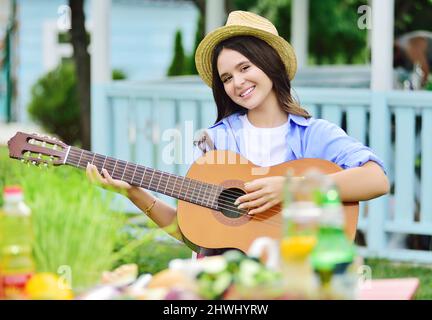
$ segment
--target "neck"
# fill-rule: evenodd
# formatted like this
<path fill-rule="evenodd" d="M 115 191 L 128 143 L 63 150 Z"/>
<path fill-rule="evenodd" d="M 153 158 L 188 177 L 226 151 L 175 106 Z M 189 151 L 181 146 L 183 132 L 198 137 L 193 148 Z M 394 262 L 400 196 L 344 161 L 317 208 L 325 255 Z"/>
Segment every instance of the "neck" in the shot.
<path fill-rule="evenodd" d="M 276 96 L 273 91 L 268 98 L 260 105 L 253 109 L 248 111 L 247 115 L 249 122 L 256 127 L 268 128 L 277 127 L 282 125 L 288 121 L 288 114 L 282 109 L 277 100 Z"/>
<path fill-rule="evenodd" d="M 182 200 L 202 206 L 214 209 L 217 208 L 217 198 L 223 188 L 219 186 L 171 174 L 150 168 L 105 156 L 81 149 L 75 147 L 71 147 L 66 160 L 66 164 L 80 168 L 85 169 L 88 163 L 94 164 L 100 173 L 105 167 L 113 178 L 127 182 L 134 186 L 142 187 L 149 190 L 154 191 Z"/>

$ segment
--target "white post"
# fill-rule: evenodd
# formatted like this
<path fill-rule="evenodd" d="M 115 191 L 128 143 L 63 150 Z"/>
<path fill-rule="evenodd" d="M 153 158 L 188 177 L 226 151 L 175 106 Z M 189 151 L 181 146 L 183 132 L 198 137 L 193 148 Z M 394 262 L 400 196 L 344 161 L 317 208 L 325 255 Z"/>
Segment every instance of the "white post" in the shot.
<path fill-rule="evenodd" d="M 393 88 L 393 50 L 394 10 L 394 0 L 372 0 L 372 36 L 371 53 L 372 59 L 371 82 L 371 90 L 381 91 L 390 90 Z"/>
<path fill-rule="evenodd" d="M 107 155 L 110 152 L 109 147 L 112 143 L 104 132 L 106 132 L 106 124 L 110 122 L 105 108 L 107 102 L 105 85 L 110 82 L 112 77 L 111 75 L 110 52 L 111 51 L 110 38 L 111 0 L 92 0 L 91 5 L 92 26 L 91 31 L 91 123 L 91 141 L 92 151 Z"/>
<path fill-rule="evenodd" d="M 308 55 L 308 46 L 309 30 L 308 26 L 309 20 L 309 0 L 295 0 L 292 2 L 291 15 L 291 43 L 295 50 L 297 58 L 298 68 L 303 67 L 307 65 Z"/>
<path fill-rule="evenodd" d="M 205 26 L 205 33 L 207 34 L 215 29 L 224 25 L 225 21 L 225 1 L 223 0 L 206 0 L 206 14 L 205 21 L 206 19 Z"/>
<path fill-rule="evenodd" d="M 111 0 L 92 0 L 92 6 L 91 10 L 92 18 L 91 43 L 91 74 L 92 84 L 109 82 L 111 78 L 110 53 L 111 49 L 110 44 L 110 36 Z"/>

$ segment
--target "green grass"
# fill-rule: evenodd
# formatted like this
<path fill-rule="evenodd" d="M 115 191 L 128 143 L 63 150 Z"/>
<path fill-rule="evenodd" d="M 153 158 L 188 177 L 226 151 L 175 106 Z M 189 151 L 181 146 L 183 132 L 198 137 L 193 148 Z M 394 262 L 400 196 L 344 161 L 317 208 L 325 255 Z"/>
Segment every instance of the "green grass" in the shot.
<path fill-rule="evenodd" d="M 366 259 L 364 263 L 372 268 L 372 279 L 399 278 L 409 278 L 414 277 L 419 279 L 420 285 L 415 295 L 415 299 L 422 300 L 428 300 L 432 299 L 432 267 L 425 265 L 417 265 L 405 263 L 400 263 L 379 259 Z"/>

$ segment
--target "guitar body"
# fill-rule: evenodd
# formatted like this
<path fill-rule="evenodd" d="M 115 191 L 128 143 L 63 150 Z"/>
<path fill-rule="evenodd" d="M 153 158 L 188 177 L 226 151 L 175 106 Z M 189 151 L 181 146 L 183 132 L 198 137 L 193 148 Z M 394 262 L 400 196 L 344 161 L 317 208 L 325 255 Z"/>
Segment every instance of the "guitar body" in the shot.
<path fill-rule="evenodd" d="M 234 217 L 230 216 L 230 212 L 217 211 L 184 201 L 179 200 L 177 215 L 179 227 L 184 237 L 195 246 L 211 249 L 220 248 L 237 248 L 246 253 L 252 242 L 257 238 L 262 236 L 280 239 L 282 230 L 282 219 L 281 206 L 277 205 L 263 213 L 252 216 L 242 215 Z M 275 176 L 284 176 L 290 168 L 295 176 L 300 176 L 310 169 L 315 168 L 326 174 L 334 173 L 342 170 L 339 166 L 329 161 L 317 159 L 303 159 L 291 161 L 274 166 L 265 168 L 254 165 L 246 159 L 233 152 L 216 150 L 208 152 L 191 166 L 186 177 L 232 189 L 237 192 L 244 191 L 243 185 L 246 182 L 261 178 Z M 350 239 L 354 239 L 358 220 L 358 202 L 354 203 L 344 203 L 346 227 L 346 232 Z M 219 200 L 226 204 L 224 196 Z"/>

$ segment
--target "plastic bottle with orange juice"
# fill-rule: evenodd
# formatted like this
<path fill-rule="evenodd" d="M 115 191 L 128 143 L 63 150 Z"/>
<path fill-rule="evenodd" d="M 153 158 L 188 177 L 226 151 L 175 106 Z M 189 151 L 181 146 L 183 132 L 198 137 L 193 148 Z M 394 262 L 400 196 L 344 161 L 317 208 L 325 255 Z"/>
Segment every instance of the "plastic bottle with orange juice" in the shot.
<path fill-rule="evenodd" d="M 31 211 L 24 201 L 22 189 L 18 186 L 5 187 L 3 192 L 4 204 L 0 211 L 0 278 L 3 289 L 3 294 L 5 299 L 26 299 L 24 288 L 27 282 L 33 274 L 35 270 L 35 266 L 32 253 L 33 236 L 31 220 Z"/>
<path fill-rule="evenodd" d="M 310 256 L 317 242 L 321 209 L 317 203 L 317 188 L 319 185 L 319 176 L 315 173 L 311 173 L 302 178 L 295 178 L 288 176 L 285 188 L 285 193 L 283 213 L 283 235 L 280 243 L 281 269 L 284 279 L 284 286 L 287 298 L 298 299 L 313 299 L 317 297 L 318 291 L 318 282 L 310 262 Z"/>

